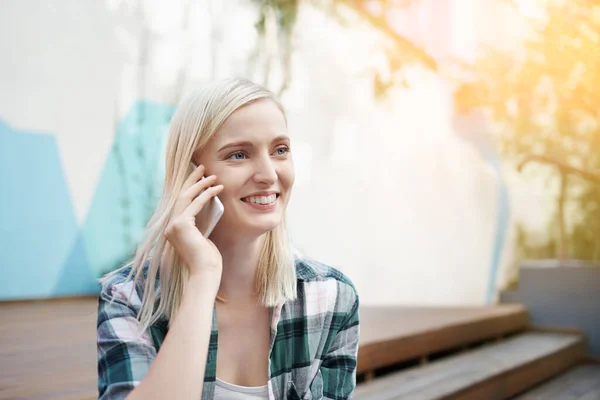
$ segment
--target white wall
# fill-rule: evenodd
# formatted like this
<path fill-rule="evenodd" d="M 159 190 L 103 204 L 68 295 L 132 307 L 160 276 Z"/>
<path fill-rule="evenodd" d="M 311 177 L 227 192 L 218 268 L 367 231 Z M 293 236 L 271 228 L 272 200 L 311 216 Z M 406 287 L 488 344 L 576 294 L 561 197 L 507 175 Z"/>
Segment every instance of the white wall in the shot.
<path fill-rule="evenodd" d="M 289 226 L 295 244 L 305 253 L 341 269 L 355 281 L 365 304 L 481 304 L 485 300 L 496 219 L 495 177 L 476 149 L 452 133 L 448 86 L 438 76 L 415 68 L 411 73 L 412 88 L 394 90 L 384 102 L 373 99 L 369 72 L 378 65 L 380 37 L 363 23 L 344 28 L 318 10 L 303 5 L 298 19 L 292 65 L 292 84 L 282 99 L 288 109 L 298 178 L 289 213 Z M 185 2 L 134 1 L 81 2 L 73 0 L 50 4 L 39 0 L 3 3 L 0 18 L 0 53 L 5 61 L 0 64 L 0 118 L 15 128 L 52 135 L 56 140 L 77 222 L 84 223 L 117 126 L 137 98 L 174 104 L 189 87 L 219 77 L 242 75 L 260 81 L 264 73 L 264 58 L 253 56 L 259 39 L 254 30 L 256 11 L 248 0 L 191 2 L 188 9 Z M 269 83 L 275 89 L 282 69 L 275 61 Z"/>

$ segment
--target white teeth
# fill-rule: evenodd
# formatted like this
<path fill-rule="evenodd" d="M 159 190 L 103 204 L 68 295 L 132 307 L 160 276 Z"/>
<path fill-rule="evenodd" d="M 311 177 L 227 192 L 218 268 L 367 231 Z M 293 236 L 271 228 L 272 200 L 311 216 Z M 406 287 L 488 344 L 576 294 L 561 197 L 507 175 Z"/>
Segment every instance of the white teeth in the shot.
<path fill-rule="evenodd" d="M 248 197 L 243 200 L 250 203 L 265 204 L 270 204 L 275 202 L 277 197 L 276 194 L 271 194 L 273 195 L 268 196 Z"/>

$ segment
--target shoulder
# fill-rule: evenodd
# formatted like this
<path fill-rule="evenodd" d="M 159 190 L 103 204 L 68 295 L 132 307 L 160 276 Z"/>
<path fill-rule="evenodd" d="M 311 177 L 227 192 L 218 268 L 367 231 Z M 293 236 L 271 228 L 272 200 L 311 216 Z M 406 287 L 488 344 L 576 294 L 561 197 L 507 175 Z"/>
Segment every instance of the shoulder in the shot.
<path fill-rule="evenodd" d="M 335 302 L 337 311 L 349 312 L 354 311 L 358 307 L 359 297 L 355 287 L 353 283 L 349 277 L 337 269 L 316 260 L 303 256 L 297 256 L 295 259 L 296 273 L 298 282 L 298 286 L 302 288 L 307 298 L 315 296 L 320 299 L 327 298 Z"/>
<path fill-rule="evenodd" d="M 316 260 L 303 256 L 298 256 L 295 260 L 297 280 L 306 282 L 317 281 L 326 281 L 331 280 L 336 281 L 343 285 L 345 285 L 355 290 L 354 285 L 349 277 L 337 269 Z"/>
<path fill-rule="evenodd" d="M 142 294 L 143 292 L 140 284 L 135 284 L 132 274 L 132 267 L 123 267 L 108 274 L 101 279 L 100 301 L 118 302 L 119 303 L 125 304 L 137 310 L 141 305 Z"/>

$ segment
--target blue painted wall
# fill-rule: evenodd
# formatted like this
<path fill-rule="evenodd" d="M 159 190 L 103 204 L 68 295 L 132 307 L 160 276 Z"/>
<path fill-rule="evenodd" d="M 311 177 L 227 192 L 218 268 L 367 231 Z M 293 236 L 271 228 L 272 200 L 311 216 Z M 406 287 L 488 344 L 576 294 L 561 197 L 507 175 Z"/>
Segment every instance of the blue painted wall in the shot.
<path fill-rule="evenodd" d="M 40 298 L 92 294 L 98 292 L 97 278 L 102 274 L 117 267 L 132 254 L 160 195 L 164 173 L 164 149 L 169 121 L 174 111 L 174 106 L 143 101 L 138 101 L 122 121 L 118 124 L 114 142 L 97 185 L 91 206 L 83 226 L 78 225 L 55 140 L 51 134 L 19 130 L 0 119 L 0 248 L 3 255 L 1 263 L 0 299 Z"/>
<path fill-rule="evenodd" d="M 4 279 L 0 279 L 0 298 L 5 299 L 47 297 L 57 295 L 90 293 L 97 289 L 90 268 L 74 213 L 70 196 L 53 136 L 34 132 L 21 131 L 0 120 L 0 227 L 1 231 L 0 250 L 2 254 L 2 274 Z M 70 271 L 70 278 L 58 289 L 56 283 L 61 280 L 64 271 Z"/>
<path fill-rule="evenodd" d="M 155 208 L 161 193 L 164 176 L 164 152 L 169 122 L 174 111 L 174 106 L 142 101 L 138 101 L 118 126 L 115 141 L 109 153 L 84 225 L 82 229 L 86 249 L 94 275 L 98 276 L 117 267 L 131 257 Z"/>

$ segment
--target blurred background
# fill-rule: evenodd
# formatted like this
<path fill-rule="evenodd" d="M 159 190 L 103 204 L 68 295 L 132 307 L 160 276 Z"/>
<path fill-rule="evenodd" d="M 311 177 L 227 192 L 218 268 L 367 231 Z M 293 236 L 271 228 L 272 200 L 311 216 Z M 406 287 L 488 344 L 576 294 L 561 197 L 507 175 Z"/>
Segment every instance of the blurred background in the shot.
<path fill-rule="evenodd" d="M 159 198 L 163 179 L 167 127 L 177 104 L 188 91 L 220 77 L 246 77 L 273 90 L 286 106 L 297 178 L 287 217 L 291 239 L 299 252 L 340 269 L 353 279 L 361 298 L 361 338 L 357 370 L 366 398 L 385 399 L 382 390 L 396 391 L 390 398 L 449 398 L 449 390 L 475 390 L 475 398 L 508 398 L 565 371 L 567 377 L 555 387 L 600 399 L 600 367 L 600 74 L 600 5 L 597 0 L 124 0 L 80 1 L 0 0 L 0 12 L 0 390 L 0 398 L 95 398 L 95 333 L 98 278 L 130 259 Z M 370 381 L 400 366 L 420 369 L 389 384 L 384 378 Z M 421 392 L 401 397 L 398 391 L 419 384 Z M 482 381 L 495 391 L 481 394 Z M 430 359 L 452 355 L 428 366 Z M 487 342 L 472 353 L 463 351 Z M 595 366 L 583 362 L 595 356 Z M 551 327 L 540 334 L 534 327 Z"/>
<path fill-rule="evenodd" d="M 1 264 L 0 299 L 32 299 L 97 293 L 96 278 L 122 264 L 132 254 L 161 192 L 166 134 L 173 108 L 187 91 L 213 79 L 234 76 L 248 77 L 278 93 L 288 111 L 298 179 L 287 219 L 294 244 L 304 253 L 343 270 L 355 281 L 365 304 L 484 304 L 496 301 L 499 290 L 515 284 L 518 263 L 524 259 L 566 257 L 596 261 L 600 256 L 599 186 L 572 173 L 561 191 L 561 170 L 543 160 L 518 168 L 527 157 L 543 156 L 593 174 L 599 167 L 599 62 L 600 9 L 595 1 L 477 0 L 197 0 L 161 1 L 113 0 L 89 2 L 4 1 L 0 15 L 0 80 L 0 178 Z"/>

